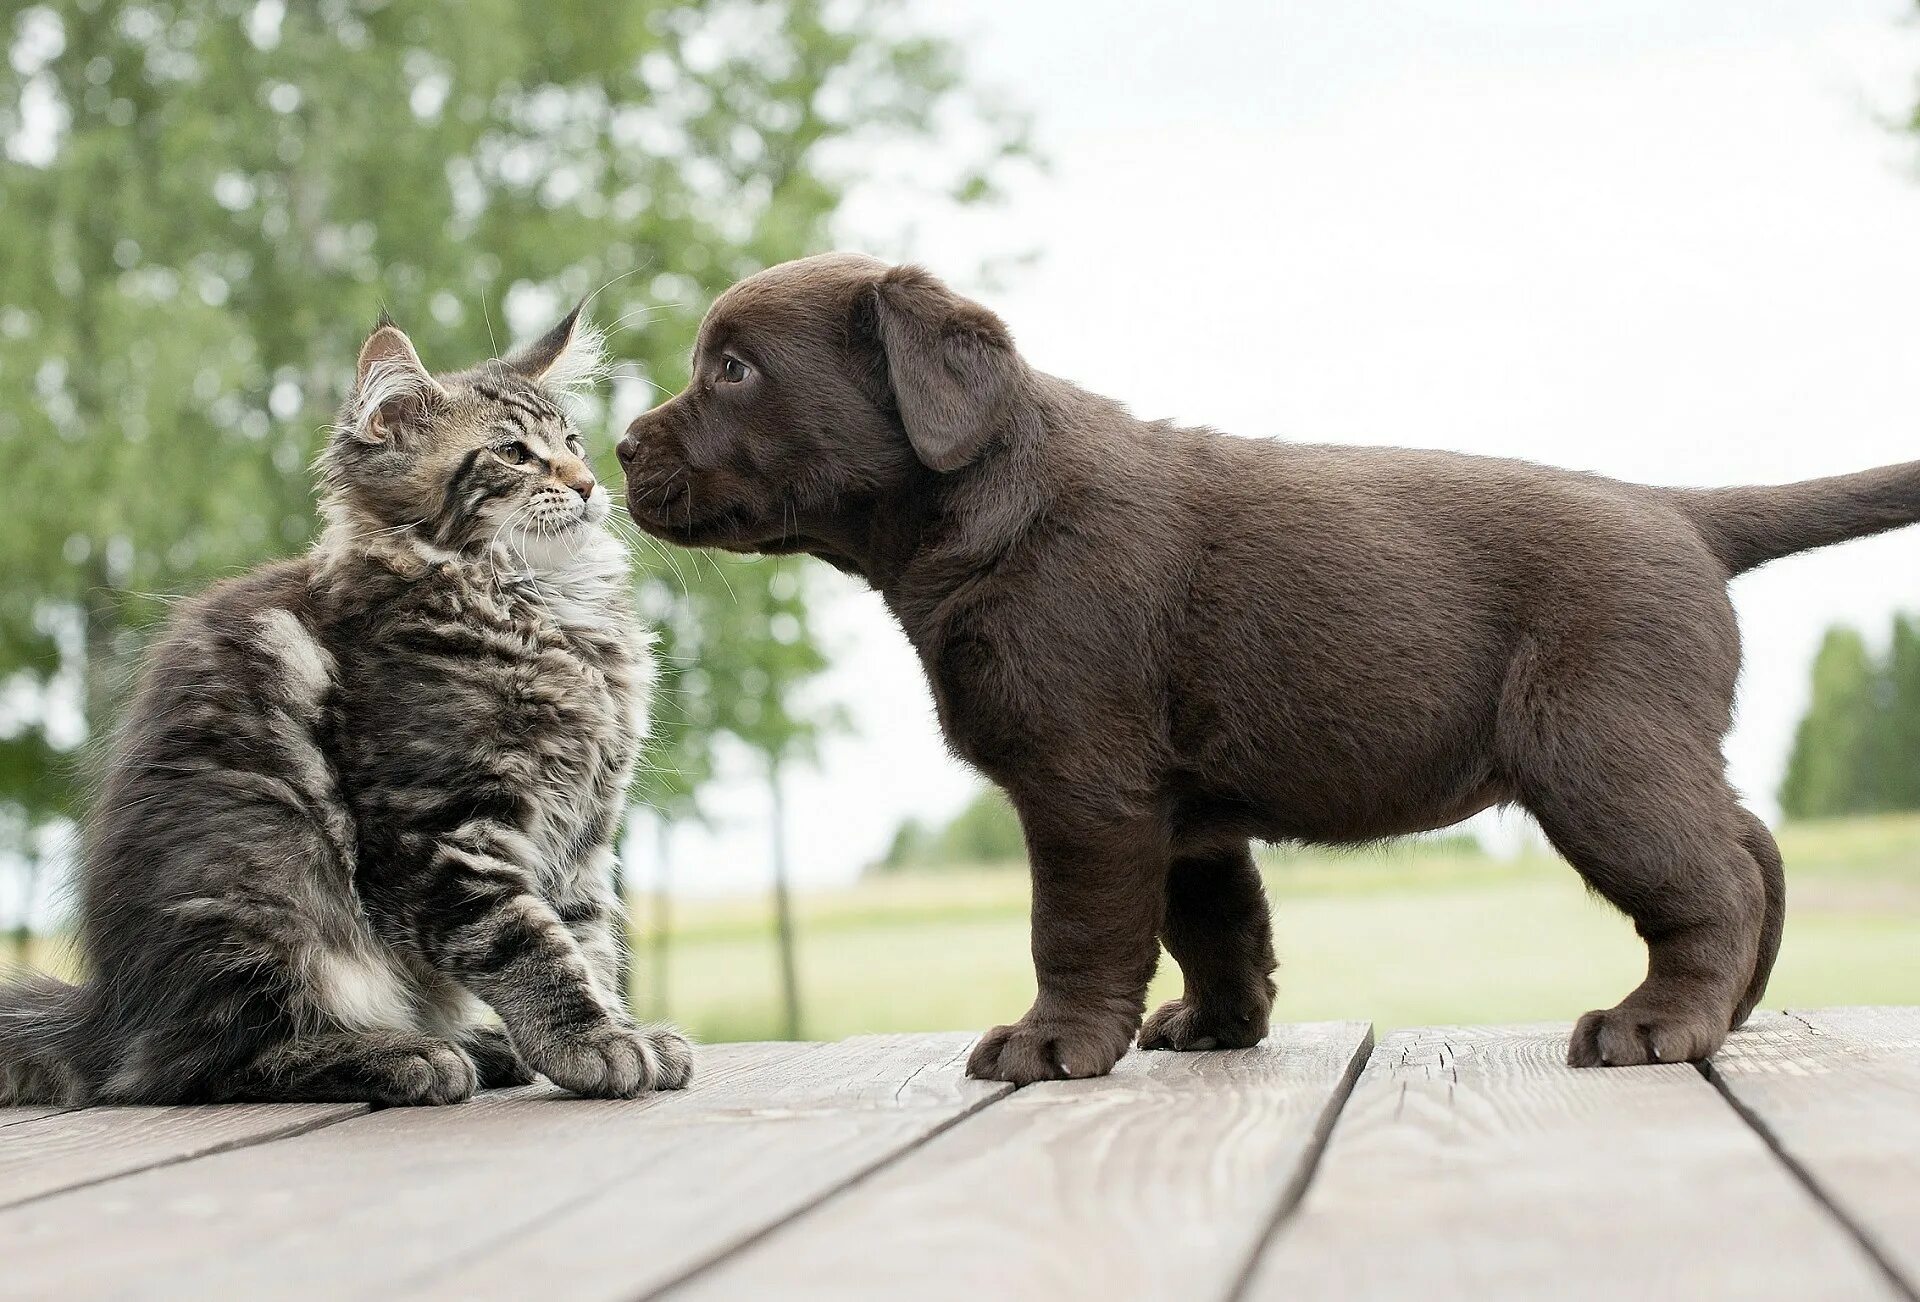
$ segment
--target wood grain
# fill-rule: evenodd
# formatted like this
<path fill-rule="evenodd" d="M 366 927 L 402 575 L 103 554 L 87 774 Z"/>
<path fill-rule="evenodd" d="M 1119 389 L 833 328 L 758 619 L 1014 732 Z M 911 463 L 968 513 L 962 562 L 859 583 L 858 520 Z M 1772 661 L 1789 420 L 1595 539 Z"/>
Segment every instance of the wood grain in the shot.
<path fill-rule="evenodd" d="M 1851 1008 L 1760 1015 L 1712 1061 L 1711 1077 L 1857 1233 L 1887 1271 L 1899 1279 L 1910 1296 L 1920 1296 L 1920 1008 Z"/>
<path fill-rule="evenodd" d="M 966 1037 L 909 1037 L 835 1045 L 744 1045 L 701 1050 L 695 1088 L 626 1102 L 580 1101 L 541 1086 L 452 1108 L 383 1111 L 301 1137 L 36 1203 L 0 1218 L 0 1248 L 8 1286 L 28 1295 L 107 1296 L 136 1287 L 144 1295 L 309 1297 L 387 1294 L 521 1297 L 564 1283 L 566 1296 L 633 1295 L 648 1279 L 668 1279 L 808 1203 L 885 1154 L 992 1092 L 921 1080 L 956 1055 Z M 601 1254 L 576 1263 L 575 1247 Z M 110 1255 L 89 1251 L 100 1242 L 113 1242 Z"/>
<path fill-rule="evenodd" d="M 1248 1298 L 1618 1299 L 1623 1297 L 1793 1299 L 1888 1297 L 1890 1289 L 1869 1258 L 1694 1067 L 1685 1064 L 1580 1071 L 1563 1066 L 1567 1026 L 1518 1028 L 1430 1028 L 1393 1034 L 1376 1051 L 1335 1128 L 1315 1178 L 1296 1214 L 1275 1234 L 1248 1281 Z"/>
<path fill-rule="evenodd" d="M 564 1260 L 568 1298 L 631 1298 L 645 1296 L 805 1211 L 888 1160 L 1012 1091 L 1009 1086 L 965 1079 L 963 1065 L 973 1037 L 963 1034 L 863 1037 L 830 1045 L 779 1070 L 743 1078 L 656 1125 L 624 1154 L 625 1175 L 576 1199 L 565 1214 L 520 1233 L 422 1286 L 428 1297 L 519 1299 Z"/>
<path fill-rule="evenodd" d="M 1132 1053 L 1106 1078 L 1029 1086 L 951 1129 L 870 1178 L 670 1293 L 671 1298 L 862 1297 L 1225 1298 L 1311 1159 L 1372 1039 L 1366 1023 L 1285 1026 L 1257 1050 L 1195 1054 Z"/>
<path fill-rule="evenodd" d="M 70 1109 L 57 1107 L 21 1106 L 19 1107 L 0 1107 L 0 1128 L 31 1121 L 35 1121 L 50 1116 L 57 1115 Z"/>
<path fill-rule="evenodd" d="M 316 1105 L 234 1105 L 183 1107 L 106 1107 L 56 1112 L 0 1130 L 0 1210 L 53 1194 L 322 1127 L 369 1111 L 361 1104 L 320 1104 Z"/>

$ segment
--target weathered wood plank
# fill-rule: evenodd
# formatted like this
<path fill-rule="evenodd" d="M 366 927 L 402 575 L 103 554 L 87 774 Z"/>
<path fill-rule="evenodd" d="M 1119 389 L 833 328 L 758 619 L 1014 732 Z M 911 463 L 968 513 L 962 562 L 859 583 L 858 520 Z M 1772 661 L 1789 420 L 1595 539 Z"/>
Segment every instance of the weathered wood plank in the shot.
<path fill-rule="evenodd" d="M 1224 1298 L 1301 1180 L 1372 1040 L 1366 1023 L 1327 1023 L 1281 1027 L 1262 1048 L 1228 1053 L 1130 1053 L 1109 1078 L 1029 1086 L 955 1127 L 850 1190 L 670 1292 L 678 1298 L 849 1297 Z"/>
<path fill-rule="evenodd" d="M 927 1080 L 958 1055 L 964 1036 L 813 1045 L 720 1046 L 701 1051 L 695 1089 L 627 1102 L 587 1101 L 534 1089 L 449 1109 L 384 1111 L 307 1135 L 30 1204 L 0 1218 L 0 1250 L 8 1286 L 26 1295 L 104 1296 L 132 1288 L 181 1296 L 271 1295 L 277 1297 L 446 1293 L 524 1297 L 564 1279 L 567 1296 L 631 1295 L 652 1278 L 668 1279 L 795 1210 L 994 1091 Z M 88 1250 L 104 1240 L 115 1244 L 110 1255 Z M 601 1255 L 576 1262 L 573 1251 Z"/>
<path fill-rule="evenodd" d="M 1864 1298 L 1890 1296 L 1886 1281 L 1858 1246 L 1691 1065 L 1577 1071 L 1564 1066 L 1566 1026 L 1524 1028 L 1430 1028 L 1393 1034 L 1376 1051 L 1340 1118 L 1306 1198 L 1267 1246 L 1249 1280 L 1247 1298 L 1616 1299 L 1623 1297 Z"/>
<path fill-rule="evenodd" d="M 103 1107 L 53 1113 L 0 1131 L 0 1209 L 157 1167 L 168 1166 L 231 1149 L 306 1132 L 369 1111 L 361 1104 L 233 1105 L 186 1107 Z"/>
<path fill-rule="evenodd" d="M 437 1179 L 498 1156 L 510 1164 L 523 1155 L 516 1138 L 535 1145 L 558 1125 L 590 1139 L 688 1094 L 659 1094 L 624 1103 L 575 1100 L 545 1084 L 482 1096 L 457 1108 L 389 1110 L 356 1117 L 280 1144 L 246 1148 L 50 1197 L 0 1213 L 0 1255 L 8 1286 L 23 1295 L 196 1297 L 234 1295 L 338 1295 L 358 1276 L 410 1274 L 441 1259 L 440 1241 L 469 1246 L 458 1222 L 473 1216 L 483 1225 L 516 1215 L 518 1170 L 487 1184 L 464 1201 Z M 705 1083 L 812 1046 L 731 1046 L 702 1052 L 700 1067 Z M 521 1135 L 489 1125 L 486 1114 L 526 1103 L 551 1113 Z M 557 1171 L 536 1161 L 527 1173 L 535 1188 L 556 1183 Z M 86 1247 L 99 1233 L 112 1236 L 116 1251 L 103 1255 Z M 377 1210 L 386 1198 L 396 1203 L 397 1219 L 388 1224 Z"/>
<path fill-rule="evenodd" d="M 18 1106 L 20 1107 L 0 1107 L 0 1128 L 53 1116 L 69 1110 L 61 1107 Z"/>
<path fill-rule="evenodd" d="M 1760 1015 L 1711 1062 L 1710 1076 L 1851 1227 L 1888 1272 L 1901 1280 L 1910 1295 L 1920 1296 L 1920 1008 L 1850 1008 Z"/>
<path fill-rule="evenodd" d="M 620 1181 L 583 1194 L 571 1211 L 502 1242 L 421 1285 L 428 1297 L 520 1299 L 563 1260 L 568 1298 L 631 1298 L 645 1296 L 806 1210 L 889 1159 L 1012 1091 L 1008 1086 L 965 1079 L 964 1064 L 971 1035 L 862 1037 L 827 1046 L 783 1071 L 739 1079 L 694 1107 L 662 1119 L 632 1148 Z"/>

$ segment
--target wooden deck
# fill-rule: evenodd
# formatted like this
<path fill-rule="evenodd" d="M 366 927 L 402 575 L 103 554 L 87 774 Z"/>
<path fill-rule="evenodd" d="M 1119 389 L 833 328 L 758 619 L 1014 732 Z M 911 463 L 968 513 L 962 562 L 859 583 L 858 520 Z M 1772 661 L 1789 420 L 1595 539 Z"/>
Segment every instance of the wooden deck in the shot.
<path fill-rule="evenodd" d="M 1285 1026 L 1258 1050 L 1198 1054 L 1132 1053 L 1109 1078 L 1013 1089 L 964 1079 L 965 1034 L 870 1037 L 829 1044 L 719 1045 L 703 1050 L 694 1088 L 628 1103 L 577 1101 L 538 1086 L 435 1111 L 309 1106 L 0 1111 L 0 1297 L 894 1298 L 1740 1298 L 1916 1298 L 1920 1293 L 1920 1008 L 1762 1014 L 1709 1065 L 1575 1072 L 1561 1065 L 1566 1026 L 1419 1029 L 1374 1040 L 1364 1022 Z"/>

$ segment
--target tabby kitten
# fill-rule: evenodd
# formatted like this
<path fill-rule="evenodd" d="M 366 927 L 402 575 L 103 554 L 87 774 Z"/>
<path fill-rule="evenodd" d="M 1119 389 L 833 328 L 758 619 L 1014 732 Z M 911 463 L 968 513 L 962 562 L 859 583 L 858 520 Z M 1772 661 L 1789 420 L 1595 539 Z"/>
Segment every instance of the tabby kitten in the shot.
<path fill-rule="evenodd" d="M 571 1092 L 610 1098 L 687 1084 L 690 1046 L 673 1030 L 634 1026 L 618 998 L 620 912 L 611 892 L 612 843 L 640 738 L 652 664 L 630 608 L 624 551 L 603 526 L 611 506 L 556 395 L 598 352 L 578 310 L 523 352 L 455 374 L 430 376 L 406 335 L 383 317 L 359 355 L 355 389 L 322 457 L 324 535 L 306 555 L 219 584 L 177 614 L 156 648 L 113 748 L 84 853 L 79 922 L 90 978 L 79 988 L 36 976 L 0 993 L 0 1103 L 163 1103 L 226 1100 L 366 1100 L 387 1104 L 447 1104 L 542 1073 Z"/>

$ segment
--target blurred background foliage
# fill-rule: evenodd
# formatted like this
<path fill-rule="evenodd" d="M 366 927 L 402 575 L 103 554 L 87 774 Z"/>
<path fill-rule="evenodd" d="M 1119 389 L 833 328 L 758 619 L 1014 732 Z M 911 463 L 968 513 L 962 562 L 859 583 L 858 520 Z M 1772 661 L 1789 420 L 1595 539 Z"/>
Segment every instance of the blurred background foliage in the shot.
<path fill-rule="evenodd" d="M 107 728 L 147 635 L 173 601 L 224 575 L 304 546 L 316 528 L 309 470 L 365 332 L 383 306 L 407 329 L 431 367 L 453 369 L 494 354 L 584 293 L 610 338 L 616 391 L 677 389 L 700 313 L 716 292 L 755 269 L 829 245 L 829 225 L 869 152 L 965 118 L 982 148 L 947 181 L 956 204 L 991 199 L 996 168 L 1026 152 L 1022 125 L 964 90 L 953 49 L 917 34 L 891 0 L 566 5 L 497 0 L 153 0 L 152 4 L 62 0 L 12 10 L 0 89 L 0 458 L 9 469 L 0 528 L 0 842 L 33 876 L 64 853 L 84 789 L 85 742 Z M 770 784 L 840 717 L 799 690 L 821 667 L 799 568 L 647 550 L 635 576 L 666 667 L 641 797 L 656 814 L 663 849 L 675 821 L 700 816 L 716 737 L 732 737 L 762 760 Z"/>
<path fill-rule="evenodd" d="M 885 855 L 866 870 L 873 875 L 994 865 L 1024 867 L 1024 842 L 1018 819 L 1003 792 L 986 786 L 952 819 L 936 828 L 917 818 L 906 818 L 898 828 Z"/>
<path fill-rule="evenodd" d="M 1885 654 L 1874 655 L 1859 632 L 1846 626 L 1828 629 L 1813 665 L 1810 704 L 1796 732 L 1780 794 L 1782 810 L 1791 818 L 1825 818 L 1847 815 L 1920 810 L 1920 620 L 1905 615 L 1893 618 Z"/>

